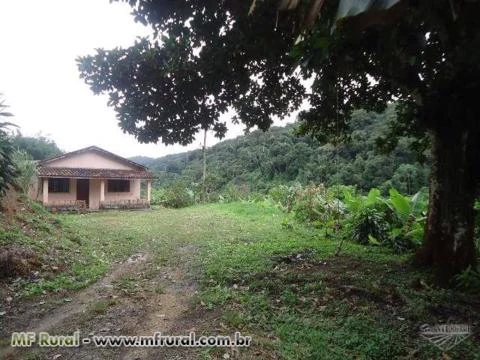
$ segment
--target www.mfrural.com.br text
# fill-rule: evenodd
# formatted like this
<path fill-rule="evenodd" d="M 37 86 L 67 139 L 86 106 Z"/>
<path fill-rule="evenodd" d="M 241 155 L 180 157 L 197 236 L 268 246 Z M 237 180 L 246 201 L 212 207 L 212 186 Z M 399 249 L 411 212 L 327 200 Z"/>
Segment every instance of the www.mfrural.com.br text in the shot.
<path fill-rule="evenodd" d="M 133 336 L 123 335 L 96 335 L 85 337 L 81 336 L 80 331 L 77 331 L 70 335 L 52 335 L 47 332 L 13 332 L 11 338 L 11 347 L 29 347 L 33 346 L 46 347 L 79 347 L 83 345 L 93 345 L 97 347 L 247 347 L 251 345 L 251 337 L 242 335 L 238 331 L 232 336 L 219 335 L 205 336 L 198 335 L 194 332 L 191 332 L 187 335 L 165 335 L 160 332 L 156 332 L 152 335 L 137 335 Z"/>

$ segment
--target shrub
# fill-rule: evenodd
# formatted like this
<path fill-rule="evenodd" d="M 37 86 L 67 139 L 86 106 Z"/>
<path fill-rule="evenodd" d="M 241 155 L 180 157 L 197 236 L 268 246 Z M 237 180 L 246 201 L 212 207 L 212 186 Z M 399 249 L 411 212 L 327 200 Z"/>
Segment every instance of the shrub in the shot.
<path fill-rule="evenodd" d="M 344 211 L 344 206 L 342 202 L 336 198 L 322 185 L 310 185 L 302 189 L 297 189 L 294 196 L 294 203 L 292 209 L 297 220 L 308 222 L 318 226 L 330 226 L 342 216 Z"/>
<path fill-rule="evenodd" d="M 389 247 L 399 254 L 410 250 L 420 245 L 423 237 L 425 218 L 425 213 L 427 204 L 426 193 L 422 191 L 411 197 L 402 195 L 396 190 L 392 188 L 389 191 L 389 199 L 383 198 L 379 189 L 374 188 L 365 196 L 356 194 L 355 190 L 347 187 L 343 188 L 343 197 L 348 212 L 345 223 L 345 227 L 347 230 L 347 236 L 352 237 L 353 235 L 354 240 L 364 244 L 371 243 L 377 243 Z M 374 235 L 369 228 L 373 229 L 377 228 L 378 236 Z"/>
<path fill-rule="evenodd" d="M 290 214 L 288 225 L 292 219 L 311 224 L 325 230 L 325 235 L 328 235 L 328 229 L 342 229 L 341 234 L 343 238 L 352 240 L 361 244 L 372 244 L 386 246 L 399 253 L 410 251 L 422 243 L 427 203 L 427 195 L 423 190 L 411 197 L 403 195 L 393 188 L 389 190 L 389 198 L 385 199 L 378 188 L 372 188 L 367 195 L 358 194 L 354 187 L 339 185 L 327 188 L 322 185 L 311 185 L 304 187 L 298 184 L 293 186 L 278 185 L 271 188 L 268 195 L 270 200 L 278 205 L 285 211 Z"/>
<path fill-rule="evenodd" d="M 388 237 L 389 225 L 383 212 L 374 206 L 365 206 L 354 212 L 346 222 L 345 229 L 347 237 L 348 236 L 354 241 L 361 244 L 372 244 L 379 245 L 385 242 Z"/>
<path fill-rule="evenodd" d="M 288 208 L 287 207 L 288 202 L 290 193 L 290 187 L 289 187 L 285 185 L 278 185 L 274 186 L 269 190 L 268 195 L 272 200 L 274 202 L 284 209 Z"/>
<path fill-rule="evenodd" d="M 404 229 L 400 228 L 393 228 L 390 232 L 389 237 L 385 240 L 384 245 L 392 249 L 396 253 L 404 253 L 409 251 L 417 247 L 418 243 L 412 239 L 408 233 Z"/>
<path fill-rule="evenodd" d="M 264 202 L 266 198 L 264 194 L 257 192 L 253 192 L 248 195 L 248 201 L 255 203 L 260 203 Z"/>
<path fill-rule="evenodd" d="M 463 290 L 479 292 L 480 288 L 480 265 L 475 269 L 470 266 L 455 277 L 456 286 Z"/>
<path fill-rule="evenodd" d="M 16 167 L 18 171 L 16 179 L 16 183 L 20 188 L 23 194 L 28 195 L 31 189 L 33 188 L 36 177 L 37 171 L 36 164 L 28 153 L 22 150 L 14 151 L 12 158 Z"/>
<path fill-rule="evenodd" d="M 392 188 L 389 192 L 389 198 L 384 202 L 389 208 L 391 213 L 389 220 L 391 225 L 390 236 L 386 244 L 397 252 L 404 252 L 416 248 L 422 243 L 426 218 L 427 199 L 427 195 L 425 191 L 421 190 L 411 197 L 402 195 L 396 190 Z"/>
<path fill-rule="evenodd" d="M 161 205 L 167 207 L 176 208 L 180 208 L 190 206 L 194 204 L 195 197 L 193 191 L 186 186 L 183 182 L 177 182 L 165 189 L 165 198 L 161 201 Z"/>
<path fill-rule="evenodd" d="M 154 205 L 163 205 L 163 204 L 166 199 L 166 190 L 163 188 L 153 188 L 151 192 L 151 204 Z"/>
<path fill-rule="evenodd" d="M 5 122 L 0 122 L 0 196 L 4 194 L 6 190 L 7 192 L 8 185 L 11 185 L 15 183 L 15 179 L 17 175 L 17 170 L 13 161 L 12 156 L 14 151 L 10 136 L 9 135 L 7 130 L 9 126 L 12 126 L 12 124 Z M 0 118 L 8 113 L 2 111 L 5 107 L 0 100 Z"/>
<path fill-rule="evenodd" d="M 225 188 L 221 194 L 219 195 L 219 199 L 223 202 L 232 202 L 242 200 L 244 200 L 248 198 L 250 192 L 249 191 L 248 185 L 244 184 L 240 185 L 236 185 L 231 183 L 229 183 Z"/>

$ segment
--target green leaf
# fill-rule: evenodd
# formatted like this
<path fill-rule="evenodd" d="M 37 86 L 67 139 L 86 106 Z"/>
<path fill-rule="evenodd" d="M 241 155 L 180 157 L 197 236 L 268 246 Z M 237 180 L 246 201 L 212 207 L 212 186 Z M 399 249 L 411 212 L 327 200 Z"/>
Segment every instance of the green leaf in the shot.
<path fill-rule="evenodd" d="M 366 203 L 365 203 L 367 206 L 376 204 L 376 202 L 377 204 L 381 195 L 381 194 L 380 190 L 376 188 L 372 188 L 369 192 L 366 199 Z"/>
<path fill-rule="evenodd" d="M 407 237 L 411 239 L 418 245 L 419 245 L 422 243 L 424 234 L 424 230 L 423 227 L 415 227 L 415 228 L 405 234 L 406 236 Z"/>
<path fill-rule="evenodd" d="M 373 236 L 370 233 L 368 236 L 368 240 L 369 244 L 373 245 L 377 245 L 377 246 L 381 245 L 379 241 Z"/>
<path fill-rule="evenodd" d="M 478 200 L 476 200 L 474 205 L 474 209 L 476 210 L 480 210 L 480 201 Z"/>
<path fill-rule="evenodd" d="M 426 208 L 426 204 L 425 195 L 424 189 L 420 189 L 417 193 L 413 195 L 410 201 L 411 212 L 416 214 L 417 216 L 424 209 Z"/>
<path fill-rule="evenodd" d="M 393 228 L 390 233 L 393 238 L 398 237 L 403 232 L 402 228 Z"/>
<path fill-rule="evenodd" d="M 396 213 L 402 220 L 406 220 L 409 215 L 411 211 L 410 202 L 408 198 L 402 195 L 395 189 L 391 188 L 389 192 L 390 196 L 390 200 L 389 198 L 390 203 L 393 207 Z"/>

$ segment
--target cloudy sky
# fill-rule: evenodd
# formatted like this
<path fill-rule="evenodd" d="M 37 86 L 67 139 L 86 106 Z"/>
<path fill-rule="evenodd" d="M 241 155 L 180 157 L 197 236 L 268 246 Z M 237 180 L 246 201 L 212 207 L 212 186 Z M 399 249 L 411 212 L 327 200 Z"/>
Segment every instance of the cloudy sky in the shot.
<path fill-rule="evenodd" d="M 108 0 L 0 0 L 0 92 L 14 115 L 13 122 L 20 126 L 22 134 L 30 136 L 41 133 L 51 138 L 65 151 L 70 151 L 91 145 L 96 145 L 123 156 L 143 155 L 155 157 L 201 147 L 201 137 L 188 147 L 174 146 L 165 146 L 161 144 L 139 144 L 132 136 L 124 134 L 118 126 L 114 111 L 107 106 L 106 96 L 95 96 L 79 76 L 75 61 L 76 56 L 92 54 L 95 48 L 112 48 L 116 46 L 128 46 L 133 43 L 136 37 L 148 34 L 148 29 L 134 22 L 128 5 L 117 2 L 110 4 Z M 226 137 L 230 138 L 242 134 L 242 126 L 232 126 Z M 219 141 L 210 136 L 207 145 Z"/>

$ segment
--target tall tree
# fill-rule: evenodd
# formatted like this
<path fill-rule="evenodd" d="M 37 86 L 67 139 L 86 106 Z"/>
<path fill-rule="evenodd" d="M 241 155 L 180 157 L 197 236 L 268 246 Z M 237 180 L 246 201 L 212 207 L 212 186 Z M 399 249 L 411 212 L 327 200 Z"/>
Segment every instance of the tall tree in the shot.
<path fill-rule="evenodd" d="M 8 185 L 15 183 L 15 178 L 17 174 L 17 170 L 13 161 L 12 157 L 14 150 L 11 141 L 11 137 L 8 132 L 8 128 L 15 125 L 8 122 L 0 121 L 0 196 L 3 195 Z M 7 117 L 11 117 L 13 115 L 6 110 L 7 106 L 1 98 L 0 100 L 0 120 Z"/>
<path fill-rule="evenodd" d="M 202 178 L 202 201 L 206 201 L 206 184 L 207 168 L 206 149 L 207 129 L 204 129 L 204 134 L 202 150 L 203 161 Z"/>
<path fill-rule="evenodd" d="M 473 238 L 474 222 L 473 204 L 479 177 L 479 107 L 474 104 L 480 89 L 480 2 L 472 0 L 377 1 L 269 0 L 201 0 L 176 1 L 124 0 L 131 5 L 136 20 L 151 25 L 154 30 L 152 37 L 138 40 L 131 48 L 107 50 L 99 49 L 95 55 L 79 58 L 79 72 L 95 93 L 108 93 L 122 128 L 144 142 L 189 143 L 202 128 L 211 127 L 219 138 L 225 134 L 226 125 L 220 121 L 220 115 L 233 107 L 239 120 L 249 127 L 269 128 L 275 116 L 283 116 L 300 107 L 303 100 L 308 99 L 312 108 L 301 113 L 302 130 L 321 136 L 338 135 L 337 130 L 349 133 L 351 111 L 357 108 L 381 111 L 394 99 L 398 102 L 397 115 L 400 121 L 386 142 L 395 143 L 393 134 L 409 133 L 424 139 L 427 132 L 433 140 L 433 155 L 428 222 L 424 248 L 418 257 L 423 263 L 434 267 L 441 282 L 446 283 L 455 274 L 476 263 Z M 306 79 L 312 79 L 308 90 L 304 84 Z"/>

